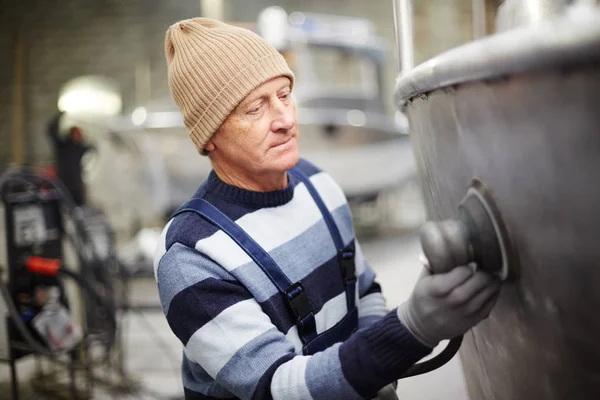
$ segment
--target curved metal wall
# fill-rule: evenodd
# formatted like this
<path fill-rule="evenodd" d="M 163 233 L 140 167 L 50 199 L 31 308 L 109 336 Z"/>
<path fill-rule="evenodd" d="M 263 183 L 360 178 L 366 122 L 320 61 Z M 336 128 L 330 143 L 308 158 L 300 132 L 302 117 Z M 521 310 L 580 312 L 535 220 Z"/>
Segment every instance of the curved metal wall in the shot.
<path fill-rule="evenodd" d="M 600 68 L 597 63 L 528 74 L 513 75 L 492 81 L 482 81 L 460 84 L 414 97 L 405 106 L 409 118 L 415 155 L 421 175 L 428 214 L 431 219 L 455 218 L 457 207 L 473 177 L 477 176 L 487 183 L 501 212 L 518 253 L 520 272 L 518 280 L 504 284 L 499 302 L 490 317 L 466 335 L 461 354 L 471 400 L 590 399 L 600 397 Z"/>

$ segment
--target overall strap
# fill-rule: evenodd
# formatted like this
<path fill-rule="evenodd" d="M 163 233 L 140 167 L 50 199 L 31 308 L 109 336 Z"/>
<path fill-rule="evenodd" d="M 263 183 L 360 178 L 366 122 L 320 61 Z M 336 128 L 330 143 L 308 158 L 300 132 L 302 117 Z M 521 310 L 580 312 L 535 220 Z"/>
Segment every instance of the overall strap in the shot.
<path fill-rule="evenodd" d="M 302 172 L 299 168 L 295 167 L 289 172 L 293 175 L 302 182 L 303 182 L 319 209 L 327 225 L 336 248 L 339 262 L 341 275 L 346 287 L 347 310 L 350 312 L 355 308 L 356 283 L 355 260 L 355 249 L 345 246 L 338 228 L 332 215 L 307 175 Z"/>
<path fill-rule="evenodd" d="M 181 207 L 174 216 L 184 212 L 194 212 L 220 229 L 245 251 L 248 255 L 265 273 L 284 296 L 296 318 L 300 337 L 305 344 L 317 337 L 315 318 L 311 308 L 304 288 L 301 282 L 293 283 L 289 280 L 269 254 L 237 224 L 206 200 L 199 198 L 193 198 Z"/>

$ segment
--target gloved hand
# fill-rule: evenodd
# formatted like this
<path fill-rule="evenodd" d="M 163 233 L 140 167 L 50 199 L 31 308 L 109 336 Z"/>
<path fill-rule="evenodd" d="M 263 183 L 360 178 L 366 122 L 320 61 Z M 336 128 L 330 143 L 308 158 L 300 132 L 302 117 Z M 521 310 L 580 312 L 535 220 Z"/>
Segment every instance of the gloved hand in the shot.
<path fill-rule="evenodd" d="M 388 384 L 377 393 L 377 397 L 376 397 L 371 400 L 398 400 L 398 397 L 396 392 L 397 386 L 397 382 L 393 382 L 395 383 Z"/>
<path fill-rule="evenodd" d="M 466 332 L 488 316 L 495 304 L 500 291 L 501 283 L 499 279 L 487 273 L 481 271 L 475 272 L 470 268 L 465 266 L 455 268 L 449 272 L 432 275 L 428 270 L 424 269 L 409 299 L 397 308 L 398 316 L 403 325 L 421 342 L 427 346 L 433 348 L 442 340 L 456 337 Z"/>

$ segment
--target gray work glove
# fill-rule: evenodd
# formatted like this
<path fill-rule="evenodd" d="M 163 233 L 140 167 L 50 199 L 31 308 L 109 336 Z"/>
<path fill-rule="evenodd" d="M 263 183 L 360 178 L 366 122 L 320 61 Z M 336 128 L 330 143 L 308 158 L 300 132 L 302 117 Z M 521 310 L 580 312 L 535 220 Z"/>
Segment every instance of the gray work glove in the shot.
<path fill-rule="evenodd" d="M 398 398 L 396 390 L 397 386 L 397 382 L 394 382 L 394 383 L 386 385 L 385 387 L 378 391 L 377 396 L 371 400 L 398 400 Z"/>
<path fill-rule="evenodd" d="M 399 319 L 403 324 L 420 342 L 429 347 L 434 348 L 441 340 L 453 338 L 463 334 L 488 316 L 495 304 L 500 291 L 501 283 L 499 279 L 487 273 L 481 271 L 475 272 L 470 268 L 465 266 L 459 266 L 448 272 L 433 275 L 425 269 L 416 284 L 410 298 L 397 309 Z"/>

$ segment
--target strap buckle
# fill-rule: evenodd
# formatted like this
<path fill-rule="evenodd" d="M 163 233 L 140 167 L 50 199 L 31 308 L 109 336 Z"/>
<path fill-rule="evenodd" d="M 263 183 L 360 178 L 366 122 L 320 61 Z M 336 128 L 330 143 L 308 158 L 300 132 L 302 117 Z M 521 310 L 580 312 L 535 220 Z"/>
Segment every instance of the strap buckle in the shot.
<path fill-rule="evenodd" d="M 345 248 L 338 252 L 338 259 L 340 266 L 340 270 L 342 278 L 345 282 L 356 280 L 355 259 L 355 254 L 354 250 L 349 248 Z"/>
<path fill-rule="evenodd" d="M 301 282 L 297 282 L 284 291 L 287 302 L 298 321 L 302 320 L 312 312 L 308 299 L 308 297 Z"/>

